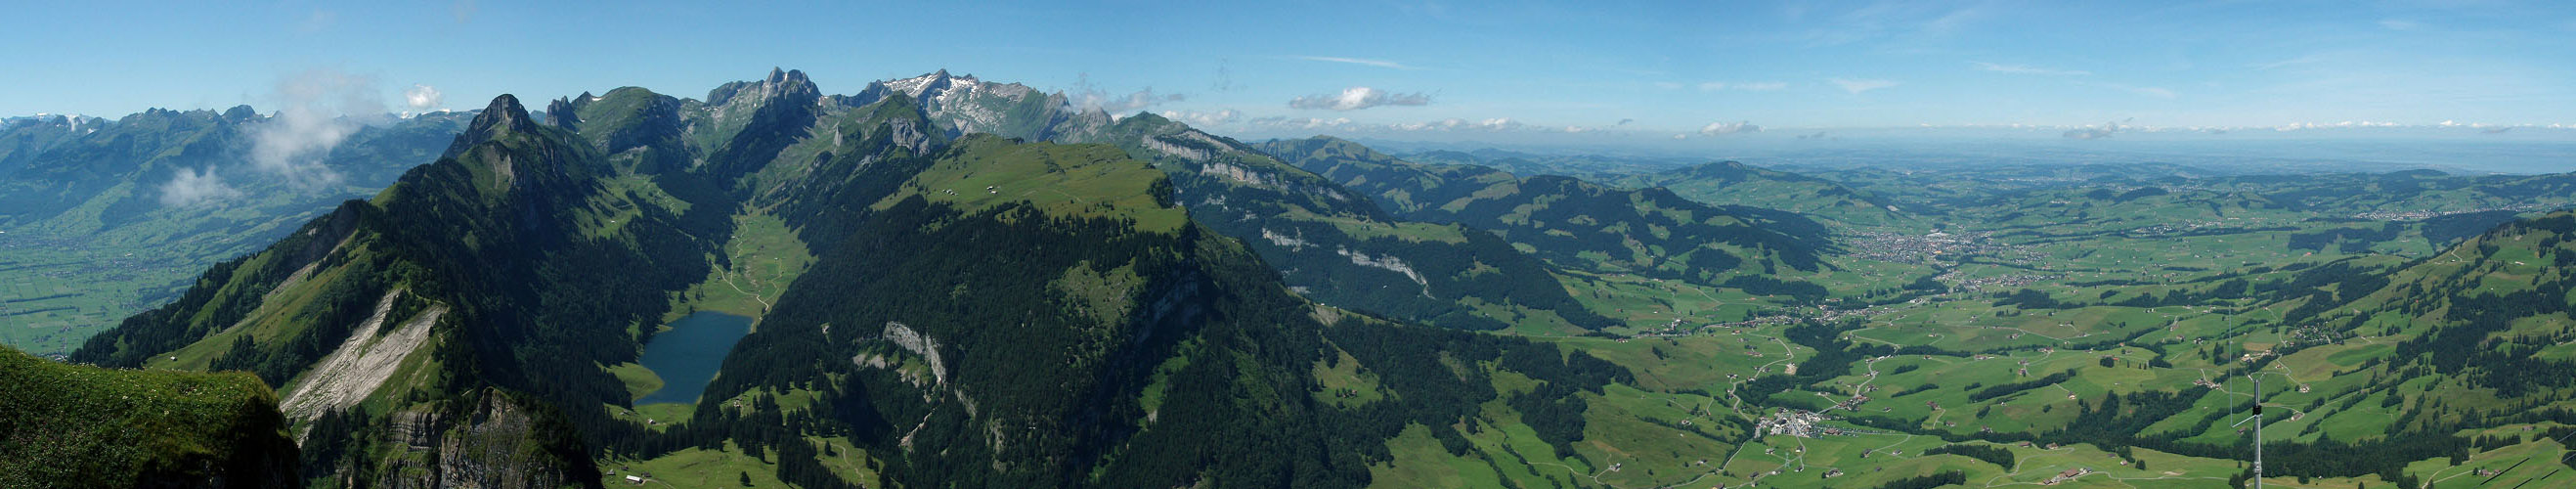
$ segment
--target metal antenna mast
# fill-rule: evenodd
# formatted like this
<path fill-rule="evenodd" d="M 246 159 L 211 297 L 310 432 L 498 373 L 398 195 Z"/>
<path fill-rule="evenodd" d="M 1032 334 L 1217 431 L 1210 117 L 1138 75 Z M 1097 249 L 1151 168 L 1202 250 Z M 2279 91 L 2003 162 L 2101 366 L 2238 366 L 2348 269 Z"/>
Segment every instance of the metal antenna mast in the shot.
<path fill-rule="evenodd" d="M 2254 422 L 2254 437 L 2253 479 L 2255 489 L 2261 489 L 2263 485 L 2262 445 L 2263 441 L 2262 428 L 2262 413 L 2260 375 L 2249 375 L 2254 384 L 2252 416 L 2235 424 L 2241 425 L 2248 421 Z"/>

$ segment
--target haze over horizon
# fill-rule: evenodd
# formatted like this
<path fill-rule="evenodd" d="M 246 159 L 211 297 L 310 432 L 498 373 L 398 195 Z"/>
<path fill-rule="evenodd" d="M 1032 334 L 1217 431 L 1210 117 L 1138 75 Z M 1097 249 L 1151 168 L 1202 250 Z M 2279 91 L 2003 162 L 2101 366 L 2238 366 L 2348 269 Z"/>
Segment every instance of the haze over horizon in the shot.
<path fill-rule="evenodd" d="M 1782 5 L 1653 3 L 1616 7 L 1528 4 L 1494 7 L 1425 2 L 1287 7 L 1129 4 L 1097 8 L 907 5 L 895 21 L 883 6 L 797 5 L 741 10 L 659 3 L 611 9 L 462 2 L 390 6 L 292 2 L 247 7 L 165 3 L 113 10 L 35 4 L 0 27 L 29 38 L 86 40 L 12 55 L 15 89 L 0 95 L 0 114 L 70 113 L 115 117 L 152 107 L 221 109 L 238 103 L 273 112 L 301 88 L 358 93 L 331 109 L 403 111 L 474 108 L 501 92 L 536 100 L 634 85 L 696 98 L 694 90 L 784 67 L 809 72 L 826 93 L 851 93 L 873 80 L 909 77 L 938 69 L 1067 93 L 1082 104 L 1121 114 L 1152 111 L 1222 134 L 1250 137 L 1330 135 L 1425 141 L 1511 140 L 1579 144 L 1670 144 L 1668 140 L 1797 136 L 1858 130 L 1967 128 L 1974 134 L 2076 139 L 2127 138 L 2142 131 L 2190 135 L 2391 126 L 2419 131 L 2374 133 L 2374 137 L 2481 137 L 2558 141 L 2576 139 L 2576 36 L 2576 7 L 2553 2 L 2189 3 L 2149 6 L 1988 1 L 1933 5 L 1903 2 L 1799 2 Z M 871 49 L 907 43 L 939 45 L 933 50 Z"/>

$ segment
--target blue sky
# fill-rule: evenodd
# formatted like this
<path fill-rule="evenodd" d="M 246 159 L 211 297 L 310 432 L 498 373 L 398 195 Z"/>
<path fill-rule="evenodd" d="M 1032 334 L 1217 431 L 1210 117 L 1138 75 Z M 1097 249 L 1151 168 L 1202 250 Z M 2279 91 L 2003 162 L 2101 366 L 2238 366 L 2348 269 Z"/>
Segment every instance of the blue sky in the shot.
<path fill-rule="evenodd" d="M 406 110 L 403 92 L 416 84 L 436 88 L 445 108 L 471 109 L 499 93 L 545 98 L 634 85 L 692 98 L 725 81 L 756 78 L 775 66 L 806 70 L 827 93 L 855 93 L 869 80 L 912 76 L 938 69 L 1094 96 L 1113 109 L 1166 112 L 1221 133 L 1244 135 L 1333 133 L 1366 137 L 1440 134 L 1718 138 L 1824 130 L 2020 124 L 2042 134 L 2357 124 L 2521 126 L 2524 133 L 2576 134 L 2576 111 L 2576 2 L 2057 2 L 1890 2 L 1775 2 L 1357 3 L 1140 2 L 949 5 L 945 2 L 539 5 L 502 2 L 53 3 L 17 6 L 0 24 L 14 42 L 0 57 L 0 114 L 79 113 L 112 117 L 152 107 L 213 109 L 246 102 L 266 112 L 280 103 L 280 85 L 317 72 L 341 74 L 379 96 L 388 110 Z"/>

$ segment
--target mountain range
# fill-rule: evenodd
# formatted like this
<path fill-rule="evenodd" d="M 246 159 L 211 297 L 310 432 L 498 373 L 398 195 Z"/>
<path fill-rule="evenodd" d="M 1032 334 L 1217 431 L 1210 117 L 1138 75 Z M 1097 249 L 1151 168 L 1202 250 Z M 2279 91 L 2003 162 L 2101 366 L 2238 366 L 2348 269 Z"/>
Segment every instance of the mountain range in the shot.
<path fill-rule="evenodd" d="M 184 292 L 187 278 L 220 260 L 254 251 L 339 202 L 380 190 L 405 169 L 437 155 L 472 116 L 441 111 L 407 118 L 327 119 L 280 113 L 263 115 L 244 105 L 224 111 L 178 111 L 155 109 L 114 120 L 60 116 L 16 119 L 0 126 L 0 233 L 0 246 L 12 250 L 0 263 L 0 288 L 14 288 L 13 300 L 0 310 L 0 339 L 47 354 L 61 355 L 91 333 Z M 322 139 L 336 139 L 334 146 L 319 146 Z"/>
<path fill-rule="evenodd" d="M 35 193 L 9 235 L 58 226 L 233 245 L 141 309 L 54 360 L 0 351 L 0 425 L 0 485 L 281 487 L 926 486 L 1177 487 L 1888 486 L 1995 483 L 2224 483 L 2249 477 L 2231 463 L 2252 435 L 2231 425 L 2249 402 L 2296 413 L 2268 419 L 2274 475 L 2356 485 L 2566 481 L 2518 462 L 2562 454 L 2571 423 L 2567 271 L 2576 265 L 2576 215 L 2562 209 L 2565 175 L 2479 177 L 2406 173 L 2301 178 L 2042 169 L 2046 177 L 1848 169 L 1823 179 L 1724 161 L 1635 166 L 1596 161 L 1587 175 L 1566 175 L 1527 155 L 1470 152 L 1393 155 L 1330 136 L 1245 143 L 1149 113 L 1117 116 L 1057 94 L 940 71 L 828 95 L 800 71 L 776 70 L 690 99 L 630 86 L 527 104 L 503 94 L 480 110 L 362 125 L 320 161 L 341 179 L 328 189 L 260 168 L 256 112 L 149 112 L 122 120 L 17 118 L 0 141 L 11 184 Z M 156 173 L 226 174 L 232 199 L 149 206 Z M 272 225 L 167 231 L 212 215 L 258 216 Z"/>
<path fill-rule="evenodd" d="M 1309 371 L 1339 362 L 1391 377 L 1398 368 L 1543 379 L 1567 389 L 1594 389 L 1627 375 L 1624 369 L 1528 341 L 1444 331 L 1387 319 L 1299 298 L 1382 295 L 1401 305 L 1423 294 L 1368 294 L 1325 280 L 1300 291 L 1261 250 L 1295 261 L 1313 249 L 1226 234 L 1305 225 L 1304 241 L 1414 225 L 1492 247 L 1504 266 L 1541 266 L 1488 235 L 1463 228 L 1400 224 L 1328 180 L 1170 121 L 1140 114 L 1107 126 L 1009 125 L 1106 142 L 1039 142 L 959 129 L 995 99 L 966 95 L 821 97 L 799 72 L 779 72 L 761 81 L 729 84 L 694 102 L 630 88 L 557 101 L 543 120 L 506 95 L 479 112 L 435 162 L 411 169 L 371 199 L 347 202 L 261 252 L 216 265 L 175 302 L 130 318 L 70 355 L 74 362 L 157 369 L 249 371 L 277 389 L 303 449 L 299 464 L 310 485 L 535 487 L 596 484 L 602 459 L 649 459 L 690 447 L 725 445 L 778 461 L 778 477 L 808 486 L 877 485 L 817 466 L 815 435 L 843 436 L 868 452 L 882 481 L 1028 485 L 1359 484 L 1406 422 L 1446 426 L 1468 415 L 1449 397 L 1504 398 L 1496 386 L 1389 378 L 1367 389 L 1381 402 L 1338 405 Z M 682 425 L 635 419 L 623 373 L 665 318 L 698 306 L 687 290 L 740 266 L 720 251 L 754 237 L 799 242 L 811 257 L 792 284 L 748 314 L 759 319 Z M 1397 236 L 1337 243 L 1333 260 L 1304 262 L 1322 276 L 1372 271 L 1416 288 L 1481 279 L 1411 280 L 1397 242 L 1449 255 L 1458 243 Z M 1435 348 L 1464 366 L 1399 352 Z M 930 82 L 880 85 L 957 89 L 937 73 Z M 776 219 L 784 228 L 740 226 L 750 219 Z M 1482 272 L 1482 280 L 1549 276 Z M 1483 264 L 1470 255 L 1446 276 Z"/>

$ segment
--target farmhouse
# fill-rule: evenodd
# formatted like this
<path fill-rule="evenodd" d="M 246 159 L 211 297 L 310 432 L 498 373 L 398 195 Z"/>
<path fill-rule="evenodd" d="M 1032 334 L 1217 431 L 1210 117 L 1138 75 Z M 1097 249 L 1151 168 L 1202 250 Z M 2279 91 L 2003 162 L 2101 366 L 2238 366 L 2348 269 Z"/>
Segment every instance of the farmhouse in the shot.
<path fill-rule="evenodd" d="M 2065 482 L 2074 480 L 2090 473 L 2087 469 L 2081 467 L 2066 470 L 2043 482 L 2044 485 L 2056 485 Z"/>

